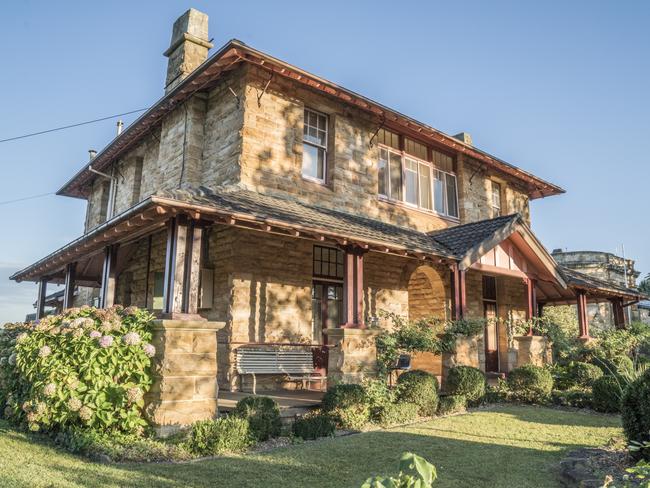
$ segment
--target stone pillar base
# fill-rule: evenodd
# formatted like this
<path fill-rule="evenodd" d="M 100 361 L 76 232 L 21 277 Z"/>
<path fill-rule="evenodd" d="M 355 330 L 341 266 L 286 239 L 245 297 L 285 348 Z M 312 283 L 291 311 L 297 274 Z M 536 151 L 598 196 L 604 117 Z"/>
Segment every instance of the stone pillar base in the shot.
<path fill-rule="evenodd" d="M 153 343 L 156 348 L 154 361 L 153 384 L 146 396 L 146 415 L 159 436 L 164 436 L 174 433 L 181 427 L 199 420 L 214 418 L 217 413 L 217 331 L 226 325 L 222 322 L 213 322 L 202 320 L 167 320 L 163 319 L 154 321 Z"/>
<path fill-rule="evenodd" d="M 378 369 L 375 339 L 384 332 L 377 329 L 331 328 L 325 331 L 328 337 L 328 345 L 333 346 L 329 348 L 328 371 L 328 386 L 337 383 L 361 383 L 365 377 L 375 377 Z"/>
<path fill-rule="evenodd" d="M 549 342 L 544 336 L 519 336 L 512 339 L 514 339 L 517 351 L 517 357 L 516 368 L 528 364 L 532 364 L 538 366 L 543 366 L 552 362 L 549 358 Z"/>
<path fill-rule="evenodd" d="M 485 355 L 482 346 L 483 343 L 480 336 L 472 337 L 457 337 L 453 352 L 445 353 L 442 354 L 442 385 L 445 383 L 449 370 L 456 366 L 469 366 L 484 370 L 485 360 Z"/>

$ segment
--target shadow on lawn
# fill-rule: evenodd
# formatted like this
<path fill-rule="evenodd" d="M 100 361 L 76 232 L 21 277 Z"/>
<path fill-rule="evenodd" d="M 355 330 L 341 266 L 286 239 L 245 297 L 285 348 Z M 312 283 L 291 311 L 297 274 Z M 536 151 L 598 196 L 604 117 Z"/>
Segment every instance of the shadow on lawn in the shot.
<path fill-rule="evenodd" d="M 588 410 L 570 410 L 559 408 L 551 408 L 542 406 L 520 405 L 509 405 L 494 405 L 489 407 L 484 410 L 479 410 L 474 413 L 488 412 L 501 413 L 512 416 L 521 421 L 540 424 L 591 428 L 596 427 L 617 427 L 621 425 L 619 414 L 610 414 L 598 413 Z"/>
<path fill-rule="evenodd" d="M 427 435 L 396 431 L 380 431 L 348 437 L 307 443 L 266 453 L 227 457 L 206 461 L 183 464 L 116 465 L 108 466 L 85 462 L 81 465 L 71 466 L 67 463 L 48 465 L 49 469 L 57 469 L 69 482 L 85 486 L 149 486 L 170 487 L 175 486 L 198 487 L 206 486 L 233 487 L 255 486 L 274 487 L 295 487 L 308 486 L 331 487 L 357 487 L 370 475 L 395 474 L 400 454 L 405 451 L 413 451 L 429 459 L 438 468 L 439 480 L 436 486 L 443 487 L 515 486 L 520 487 L 557 487 L 550 466 L 562 456 L 562 450 L 549 444 L 550 450 L 516 447 L 440 437 L 435 434 Z M 561 444 L 564 449 L 578 448 L 573 444 Z"/>

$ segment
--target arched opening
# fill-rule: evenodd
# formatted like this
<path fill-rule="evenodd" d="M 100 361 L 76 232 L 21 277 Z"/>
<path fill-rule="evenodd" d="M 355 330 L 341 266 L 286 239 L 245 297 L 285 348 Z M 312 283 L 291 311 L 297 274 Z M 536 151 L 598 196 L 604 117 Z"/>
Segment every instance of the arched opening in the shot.
<path fill-rule="evenodd" d="M 430 266 L 424 265 L 415 269 L 410 276 L 408 284 L 408 294 L 409 320 L 416 320 L 432 317 L 445 320 L 450 318 L 450 298 L 449 287 L 445 285 L 448 281 L 444 273 Z"/>

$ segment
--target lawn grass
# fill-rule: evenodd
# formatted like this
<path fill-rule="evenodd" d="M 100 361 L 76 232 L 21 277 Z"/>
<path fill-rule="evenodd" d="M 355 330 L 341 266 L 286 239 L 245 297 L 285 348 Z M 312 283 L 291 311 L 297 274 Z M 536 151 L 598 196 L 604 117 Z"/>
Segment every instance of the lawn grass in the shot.
<path fill-rule="evenodd" d="M 602 445 L 612 437 L 621 435 L 619 417 L 523 406 L 502 406 L 398 428 L 296 445 L 263 453 L 227 457 L 185 464 L 99 465 L 65 453 L 47 444 L 35 442 L 26 435 L 8 428 L 7 423 L 0 423 L 0 487 L 79 487 L 83 486 L 194 487 L 208 486 L 225 487 L 262 486 L 266 488 L 311 486 L 328 487 L 357 487 L 371 474 L 394 474 L 401 452 L 409 450 L 423 456 L 436 465 L 439 478 L 437 487 L 558 487 L 551 469 L 567 451 L 580 447 Z"/>

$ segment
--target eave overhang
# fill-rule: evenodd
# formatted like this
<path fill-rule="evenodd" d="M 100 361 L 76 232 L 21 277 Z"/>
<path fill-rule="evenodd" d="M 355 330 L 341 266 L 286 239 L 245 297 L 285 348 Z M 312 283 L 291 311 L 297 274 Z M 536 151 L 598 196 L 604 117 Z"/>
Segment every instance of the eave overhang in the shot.
<path fill-rule="evenodd" d="M 105 168 L 119 157 L 159 124 L 166 114 L 198 91 L 208 89 L 218 81 L 222 74 L 233 69 L 242 63 L 249 63 L 276 75 L 288 78 L 305 85 L 311 89 L 318 91 L 361 109 L 375 117 L 378 126 L 393 127 L 434 145 L 464 154 L 487 166 L 509 175 L 521 181 L 526 187 L 530 198 L 534 199 L 560 194 L 566 192 L 562 188 L 502 160 L 425 124 L 365 97 L 252 48 L 237 40 L 231 40 L 201 65 L 174 89 L 163 97 L 96 155 L 90 164 L 97 170 Z M 86 186 L 94 176 L 89 170 L 87 164 L 56 193 L 60 195 L 81 198 L 86 198 Z"/>

